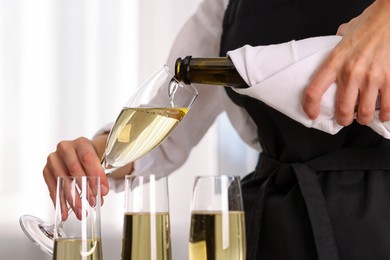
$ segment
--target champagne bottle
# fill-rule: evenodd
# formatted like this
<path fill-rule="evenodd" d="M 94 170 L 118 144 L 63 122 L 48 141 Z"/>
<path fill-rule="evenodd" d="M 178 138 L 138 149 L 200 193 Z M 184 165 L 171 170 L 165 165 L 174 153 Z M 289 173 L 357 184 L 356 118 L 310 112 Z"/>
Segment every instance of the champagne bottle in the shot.
<path fill-rule="evenodd" d="M 225 86 L 236 88 L 247 88 L 248 86 L 242 78 L 236 69 L 232 61 L 228 57 L 208 58 L 193 58 L 190 56 L 186 56 L 184 59 L 178 58 L 175 65 L 175 77 L 178 81 L 182 81 L 186 84 L 196 83 L 201 84 L 205 84 Z"/>

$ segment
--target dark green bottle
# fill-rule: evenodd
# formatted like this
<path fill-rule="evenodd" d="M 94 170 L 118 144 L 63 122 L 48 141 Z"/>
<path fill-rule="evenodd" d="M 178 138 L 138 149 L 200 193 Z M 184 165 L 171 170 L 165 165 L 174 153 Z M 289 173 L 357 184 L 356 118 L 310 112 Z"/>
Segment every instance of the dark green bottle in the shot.
<path fill-rule="evenodd" d="M 210 58 L 193 58 L 190 56 L 186 56 L 184 59 L 178 58 L 175 64 L 175 78 L 179 81 L 189 84 L 193 83 L 204 84 L 217 85 L 230 87 L 237 88 L 247 88 L 248 86 L 239 74 L 235 67 L 233 63 L 230 59 L 226 57 Z"/>

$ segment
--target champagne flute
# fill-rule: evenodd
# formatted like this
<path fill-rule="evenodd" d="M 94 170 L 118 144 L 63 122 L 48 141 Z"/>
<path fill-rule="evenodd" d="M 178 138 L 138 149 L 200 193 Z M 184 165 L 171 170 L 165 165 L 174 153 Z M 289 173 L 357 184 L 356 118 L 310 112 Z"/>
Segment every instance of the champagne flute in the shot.
<path fill-rule="evenodd" d="M 184 85 L 178 82 L 170 73 L 168 67 L 164 66 L 145 81 L 125 106 L 119 114 L 110 132 L 108 137 L 104 154 L 101 163 L 106 174 L 110 174 L 117 169 L 134 161 L 153 149 L 166 139 L 186 115 L 196 98 L 198 94 L 197 90 L 191 85 Z M 50 255 L 53 255 L 53 232 L 54 226 L 37 217 L 29 215 L 22 215 L 19 221 L 22 229 L 27 236 L 43 251 Z"/>
<path fill-rule="evenodd" d="M 145 176 L 126 176 L 125 183 L 125 207 L 122 250 L 122 260 L 172 260 L 170 229 L 169 206 L 168 183 L 168 177 L 158 177 L 152 174 Z"/>
<path fill-rule="evenodd" d="M 220 176 L 197 176 L 195 179 L 191 208 L 191 220 L 189 248 L 189 260 L 245 260 L 246 256 L 246 247 L 245 222 L 240 182 L 239 176 L 230 176 L 222 175 Z"/>
<path fill-rule="evenodd" d="M 76 177 L 66 176 L 58 178 L 57 185 L 55 213 L 55 223 L 61 223 L 61 225 L 56 224 L 54 228 L 54 247 L 53 260 L 103 260 L 100 218 L 100 201 L 101 197 L 100 190 L 100 176 L 86 176 Z M 66 206 L 71 206 L 76 209 L 77 214 L 67 216 L 62 215 L 67 214 L 61 209 Z M 66 236 L 62 236 L 65 230 Z"/>

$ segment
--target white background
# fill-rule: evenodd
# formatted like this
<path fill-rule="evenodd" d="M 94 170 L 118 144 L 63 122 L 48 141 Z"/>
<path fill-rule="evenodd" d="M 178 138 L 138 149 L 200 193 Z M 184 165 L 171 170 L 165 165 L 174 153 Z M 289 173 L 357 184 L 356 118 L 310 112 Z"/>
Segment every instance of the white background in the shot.
<path fill-rule="evenodd" d="M 33 245 L 23 234 L 18 223 L 19 216 L 27 213 L 41 217 L 51 222 L 53 218 L 53 208 L 41 174 L 48 154 L 54 150 L 58 141 L 82 136 L 91 137 L 100 127 L 113 120 L 134 89 L 149 75 L 164 64 L 175 36 L 186 19 L 194 12 L 199 1 L 166 0 L 0 0 L 0 205 L 0 260 L 29 259 L 51 259 Z M 244 175 L 252 170 L 256 155 L 237 138 L 223 114 L 195 149 L 184 166 L 169 177 L 173 252 L 173 259 L 183 260 L 188 259 L 187 248 L 189 225 L 189 211 L 193 177 L 197 175 L 232 174 Z M 110 191 L 102 210 L 103 247 L 105 260 L 120 259 L 123 205 L 123 194 Z"/>

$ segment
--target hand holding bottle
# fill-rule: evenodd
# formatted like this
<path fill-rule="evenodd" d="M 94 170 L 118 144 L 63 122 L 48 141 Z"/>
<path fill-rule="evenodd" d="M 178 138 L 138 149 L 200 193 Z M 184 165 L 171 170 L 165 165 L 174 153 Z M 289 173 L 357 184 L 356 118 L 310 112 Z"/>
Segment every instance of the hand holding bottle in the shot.
<path fill-rule="evenodd" d="M 302 108 L 302 98 L 309 83 L 316 70 L 329 55 L 338 43 L 342 40 L 342 36 L 325 36 L 310 38 L 278 44 L 263 46 L 251 46 L 247 45 L 227 53 L 229 58 L 184 58 L 190 62 L 185 66 L 186 62 L 176 62 L 176 74 L 179 80 L 203 84 L 213 84 L 233 87 L 234 91 L 262 101 L 268 105 L 307 127 L 314 128 L 328 133 L 336 134 L 344 127 L 337 123 L 335 115 L 336 97 L 338 88 L 336 82 L 332 82 L 323 94 L 319 103 L 321 113 L 314 119 L 309 118 Z M 379 118 L 379 111 L 374 111 L 375 113 L 371 121 L 367 125 L 375 131 L 384 137 L 390 139 L 390 122 L 382 122 Z M 242 78 L 237 81 L 237 72 Z M 212 62 L 218 59 L 218 64 Z M 240 88 L 236 87 L 238 81 Z M 203 73 L 207 77 L 202 77 Z"/>
<path fill-rule="evenodd" d="M 338 34 L 343 36 L 342 40 L 333 50 L 314 75 L 311 82 L 307 88 L 303 100 L 303 109 L 311 119 L 316 119 L 320 113 L 320 105 L 323 95 L 333 82 L 337 82 L 336 107 L 335 115 L 337 123 L 344 126 L 349 125 L 352 121 L 354 117 L 354 107 L 358 101 L 358 105 L 357 120 L 360 124 L 367 125 L 373 120 L 375 109 L 375 105 L 378 94 L 380 94 L 381 104 L 379 117 L 381 121 L 390 121 L 390 53 L 389 49 L 390 35 L 390 2 L 386 0 L 377 0 L 360 15 L 353 19 L 347 24 L 340 26 Z"/>

